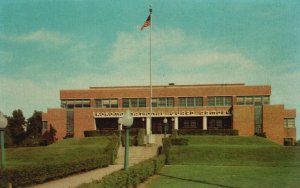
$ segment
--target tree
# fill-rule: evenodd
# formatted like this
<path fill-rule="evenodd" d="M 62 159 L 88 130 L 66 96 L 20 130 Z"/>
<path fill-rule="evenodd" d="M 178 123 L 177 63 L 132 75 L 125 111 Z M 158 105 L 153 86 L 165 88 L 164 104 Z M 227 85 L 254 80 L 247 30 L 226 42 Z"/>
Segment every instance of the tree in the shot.
<path fill-rule="evenodd" d="M 299 146 L 300 146 L 300 139 L 296 141 L 296 145 Z"/>
<path fill-rule="evenodd" d="M 57 140 L 55 136 L 56 136 L 56 131 L 57 133 L 56 128 L 55 130 L 51 124 L 50 125 L 50 129 L 46 131 L 43 135 L 43 137 L 46 141 L 46 145 L 52 144 L 53 143 Z"/>
<path fill-rule="evenodd" d="M 8 117 L 8 127 L 11 137 L 13 140 L 14 144 L 20 144 L 25 138 L 25 133 L 24 129 L 25 123 L 25 118 L 23 115 L 23 114 L 22 110 L 18 109 L 19 110 L 14 110 L 12 114 L 12 117 Z"/>
<path fill-rule="evenodd" d="M 35 138 L 40 138 L 42 135 L 42 112 L 38 111 L 34 111 L 33 115 L 29 118 L 27 119 L 27 123 L 26 127 L 27 127 L 26 135 L 27 139 L 28 137 Z"/>

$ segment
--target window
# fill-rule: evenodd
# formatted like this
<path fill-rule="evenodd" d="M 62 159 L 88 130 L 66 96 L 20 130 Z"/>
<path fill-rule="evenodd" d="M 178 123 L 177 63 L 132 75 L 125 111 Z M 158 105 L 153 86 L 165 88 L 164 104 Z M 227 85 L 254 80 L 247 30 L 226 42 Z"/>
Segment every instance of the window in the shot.
<path fill-rule="evenodd" d="M 123 98 L 122 101 L 122 106 L 123 108 L 136 107 L 146 107 L 146 98 Z"/>
<path fill-rule="evenodd" d="M 96 101 L 96 107 L 99 108 L 118 108 L 118 99 L 98 99 L 94 100 Z"/>
<path fill-rule="evenodd" d="M 190 107 L 199 106 L 203 106 L 203 98 L 201 97 L 179 97 L 179 106 L 184 107 Z"/>
<path fill-rule="evenodd" d="M 252 105 L 253 103 L 253 97 L 252 96 L 249 96 L 245 97 L 245 104 L 248 105 Z"/>
<path fill-rule="evenodd" d="M 222 97 L 215 97 L 215 105 L 213 106 L 224 106 L 224 102 Z"/>
<path fill-rule="evenodd" d="M 186 107 L 186 98 L 180 97 L 179 100 L 179 106 L 182 107 Z"/>
<path fill-rule="evenodd" d="M 215 106 L 215 97 L 208 97 L 208 106 Z"/>
<path fill-rule="evenodd" d="M 270 104 L 270 96 L 263 96 L 262 99 L 263 104 Z"/>
<path fill-rule="evenodd" d="M 284 118 L 284 127 L 287 128 L 295 128 L 295 118 Z"/>
<path fill-rule="evenodd" d="M 170 98 L 172 97 L 168 98 L 152 98 L 152 107 L 174 107 L 174 98 Z"/>
<path fill-rule="evenodd" d="M 78 99 L 74 100 L 61 100 L 61 107 L 64 108 L 68 109 L 79 108 L 89 108 L 90 106 L 90 100 L 88 99 Z"/>
<path fill-rule="evenodd" d="M 255 96 L 254 99 L 254 104 L 257 105 L 262 105 L 262 97 L 260 96 Z"/>
<path fill-rule="evenodd" d="M 195 106 L 203 106 L 203 98 L 201 97 L 195 97 Z"/>
<path fill-rule="evenodd" d="M 232 97 L 224 97 L 225 102 L 225 106 L 231 106 L 232 104 Z"/>
<path fill-rule="evenodd" d="M 208 106 L 231 106 L 232 104 L 232 97 L 230 96 L 217 96 L 215 97 L 208 97 Z"/>
<path fill-rule="evenodd" d="M 237 102 L 237 105 L 244 105 L 244 97 L 238 97 L 236 98 Z"/>
<path fill-rule="evenodd" d="M 259 105 L 270 104 L 270 96 L 237 96 L 236 101 L 237 99 L 237 105 Z"/>

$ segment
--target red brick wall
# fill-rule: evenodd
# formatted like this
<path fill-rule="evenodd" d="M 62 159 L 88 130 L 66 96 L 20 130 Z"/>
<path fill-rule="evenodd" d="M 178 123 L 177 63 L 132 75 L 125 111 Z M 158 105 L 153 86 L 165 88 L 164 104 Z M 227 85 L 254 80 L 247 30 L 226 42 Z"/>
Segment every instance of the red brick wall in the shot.
<path fill-rule="evenodd" d="M 296 128 L 284 128 L 284 133 L 286 134 L 284 134 L 286 138 L 292 138 L 293 139 L 293 143 L 294 145 L 297 140 L 296 139 Z"/>
<path fill-rule="evenodd" d="M 263 108 L 263 131 L 267 133 L 266 134 L 267 138 L 279 144 L 283 144 L 284 136 L 285 138 L 284 123 L 284 105 L 264 105 Z"/>
<path fill-rule="evenodd" d="M 239 135 L 242 136 L 253 136 L 254 134 L 254 106 L 246 105 L 248 106 L 243 105 L 239 106 L 238 105 L 234 105 L 233 108 L 233 129 L 235 129 L 239 131 Z"/>
<path fill-rule="evenodd" d="M 66 114 L 66 110 L 64 109 L 58 108 L 60 109 L 48 109 L 47 113 L 43 113 L 42 116 L 42 120 L 48 122 L 48 130 L 50 127 L 50 125 L 52 125 L 54 129 L 58 130 L 57 131 L 56 135 L 57 139 L 62 139 L 65 135 L 66 137 L 66 121 L 67 123 Z"/>
<path fill-rule="evenodd" d="M 74 137 L 79 138 L 83 138 L 84 136 L 84 131 L 89 130 L 96 130 L 95 124 L 95 120 L 93 116 L 93 112 L 96 111 L 95 109 L 91 108 L 75 108 L 74 111 Z"/>
<path fill-rule="evenodd" d="M 284 118 L 295 118 L 296 116 L 296 109 L 284 109 Z"/>
<path fill-rule="evenodd" d="M 236 96 L 259 95 L 271 95 L 271 86 L 246 86 L 241 84 L 239 85 L 229 85 L 225 86 L 219 85 L 212 85 L 178 86 L 153 86 L 153 97 L 160 97 L 197 96 Z M 60 99 L 74 99 L 107 98 L 116 98 L 123 97 L 121 98 L 132 97 L 137 97 L 135 98 L 144 97 L 149 97 L 150 93 L 149 87 L 142 86 L 132 87 L 112 87 L 92 89 L 78 90 L 60 90 Z"/>

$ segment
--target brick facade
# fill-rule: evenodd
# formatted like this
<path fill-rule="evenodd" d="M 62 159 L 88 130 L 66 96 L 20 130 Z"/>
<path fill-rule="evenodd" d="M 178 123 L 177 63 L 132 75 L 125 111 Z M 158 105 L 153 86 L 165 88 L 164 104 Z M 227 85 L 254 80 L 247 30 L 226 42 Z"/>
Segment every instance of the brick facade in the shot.
<path fill-rule="evenodd" d="M 156 118 L 157 125 L 150 125 L 147 119 L 150 115 L 150 90 L 149 86 L 108 87 L 92 87 L 88 89 L 78 90 L 60 90 L 60 100 L 65 101 L 70 101 L 75 100 L 74 104 L 83 100 L 89 101 L 88 105 L 80 108 L 76 107 L 68 108 L 48 109 L 48 113 L 43 113 L 43 120 L 54 127 L 57 131 L 57 138 L 61 139 L 66 135 L 68 130 L 75 137 L 82 138 L 85 130 L 95 130 L 101 128 L 102 124 L 112 123 L 116 124 L 118 119 L 127 108 L 122 107 L 124 98 L 142 98 L 146 99 L 146 107 L 140 107 L 130 108 L 134 116 L 139 122 L 139 126 L 146 127 L 148 133 L 155 130 L 155 126 L 161 126 L 161 118 L 166 117 L 171 120 L 170 124 L 176 129 L 181 128 L 210 129 L 234 129 L 238 130 L 240 136 L 252 136 L 255 132 L 256 121 L 255 100 L 260 97 L 270 97 L 271 93 L 271 86 L 267 85 L 253 86 L 247 86 L 244 84 L 210 84 L 205 85 L 177 85 L 153 86 L 153 98 L 165 98 L 169 97 L 173 98 L 173 103 L 171 106 L 159 107 L 153 107 L 153 122 Z M 267 138 L 282 145 L 285 138 L 291 138 L 295 143 L 296 139 L 296 130 L 293 126 L 288 128 L 284 127 L 284 118 L 296 118 L 296 109 L 284 109 L 284 105 L 272 105 L 268 103 L 262 103 L 261 121 L 261 131 L 265 133 Z M 191 106 L 183 107 L 180 103 L 180 97 L 198 97 L 202 98 L 202 105 L 198 106 Z M 97 107 L 96 102 L 99 99 L 115 99 L 118 107 L 110 108 Z M 250 98 L 245 100 L 253 100 L 251 104 L 240 104 L 236 101 L 241 97 Z M 231 99 L 230 105 L 226 104 L 218 104 L 217 100 L 222 99 L 226 97 Z M 214 105 L 209 104 L 209 99 L 216 97 Z M 66 114 L 71 111 L 72 116 Z M 99 120 L 98 125 L 96 120 Z"/>

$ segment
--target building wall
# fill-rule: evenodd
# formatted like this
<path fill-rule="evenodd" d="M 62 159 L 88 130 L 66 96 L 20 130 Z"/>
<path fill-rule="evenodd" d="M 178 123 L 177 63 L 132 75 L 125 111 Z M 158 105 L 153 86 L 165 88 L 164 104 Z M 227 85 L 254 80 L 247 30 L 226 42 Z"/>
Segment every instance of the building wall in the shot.
<path fill-rule="evenodd" d="M 287 138 L 292 138 L 293 140 L 293 144 L 295 144 L 297 140 L 296 135 L 296 125 L 295 128 L 284 128 L 285 136 Z M 296 118 L 296 109 L 285 109 L 284 112 L 284 118 Z"/>
<path fill-rule="evenodd" d="M 271 95 L 271 86 L 246 86 L 243 84 L 233 84 L 231 85 L 206 85 L 176 86 L 153 86 L 153 97 L 162 97 L 185 96 L 237 96 L 258 95 Z M 100 88 L 81 90 L 60 90 L 60 99 L 87 99 L 108 98 L 127 98 L 134 97 L 138 98 L 141 97 L 150 97 L 150 91 L 149 87 L 139 86 L 134 87 L 116 87 Z"/>
<path fill-rule="evenodd" d="M 84 131 L 89 130 L 96 130 L 95 121 L 94 117 L 93 116 L 93 112 L 96 111 L 92 108 L 75 108 L 74 111 L 74 137 L 79 138 L 83 138 L 84 136 Z"/>
<path fill-rule="evenodd" d="M 154 107 L 152 111 L 158 113 L 152 117 L 156 117 L 211 116 L 231 116 L 230 112 L 232 109 L 232 128 L 238 130 L 240 136 L 250 136 L 254 135 L 254 105 L 236 105 L 236 100 L 237 96 L 271 96 L 271 86 L 267 85 L 253 86 L 247 86 L 244 84 L 212 84 L 210 85 L 179 85 L 153 86 L 153 97 L 174 97 L 174 107 L 159 108 Z M 124 87 L 98 87 L 82 90 L 60 90 L 60 100 L 69 99 L 91 99 L 91 108 L 74 108 L 74 137 L 84 137 L 84 130 L 95 130 L 95 119 L 94 115 L 96 114 L 97 118 L 108 118 L 111 116 L 101 115 L 105 112 L 123 112 L 127 109 L 122 109 L 122 98 L 147 98 L 146 103 L 148 107 L 142 108 L 130 108 L 131 111 L 138 114 L 136 117 L 149 116 L 150 107 L 150 90 L 149 86 L 128 86 Z M 267 138 L 283 145 L 283 138 L 292 138 L 296 140 L 296 128 L 284 128 L 284 118 L 295 118 L 296 114 L 296 109 L 285 110 L 283 105 L 263 105 L 263 130 L 266 134 Z M 52 125 L 57 131 L 57 138 L 62 139 L 66 134 L 66 127 L 67 117 L 65 109 L 49 109 L 48 112 L 43 114 L 43 121 L 48 121 L 48 125 Z M 179 107 L 179 101 L 178 97 L 198 97 L 203 97 L 203 106 L 199 107 Z M 232 106 L 208 106 L 208 96 L 232 96 Z M 105 98 L 118 98 L 118 108 L 95 108 L 96 104 L 95 99 L 102 99 Z M 221 114 L 215 114 L 205 115 L 204 111 L 217 111 Z"/>
<path fill-rule="evenodd" d="M 47 113 L 43 113 L 42 116 L 43 121 L 47 121 L 48 123 L 48 130 L 50 127 L 51 124 L 55 130 L 56 128 L 56 138 L 58 139 L 62 139 L 65 135 L 66 137 L 66 125 L 67 121 L 66 114 L 66 110 L 61 108 L 57 109 L 48 109 Z"/>
<path fill-rule="evenodd" d="M 283 144 L 284 136 L 285 138 L 284 121 L 284 105 L 264 105 L 263 108 L 263 129 L 265 133 L 266 131 L 266 137 L 271 140 L 279 144 Z"/>
<path fill-rule="evenodd" d="M 254 106 L 252 105 L 245 105 L 237 106 L 239 105 L 234 105 L 233 108 L 232 113 L 233 111 L 233 129 L 235 129 L 239 131 L 239 135 L 242 136 L 253 136 L 254 134 Z"/>

